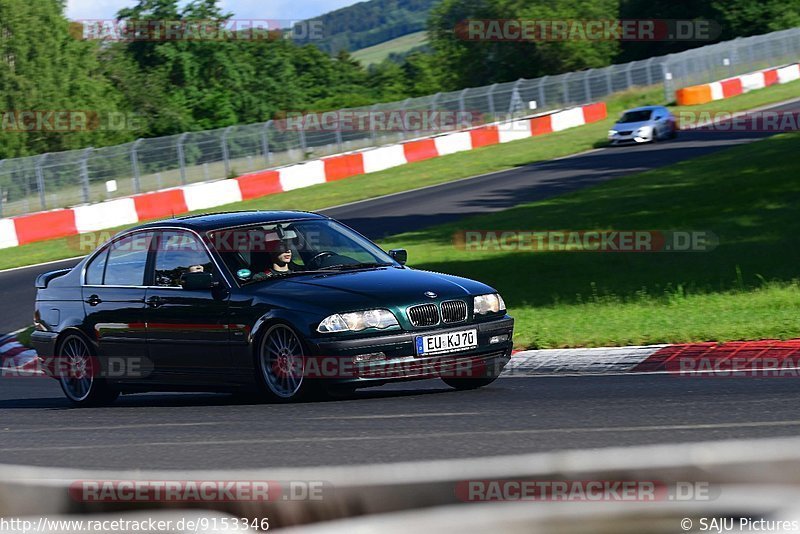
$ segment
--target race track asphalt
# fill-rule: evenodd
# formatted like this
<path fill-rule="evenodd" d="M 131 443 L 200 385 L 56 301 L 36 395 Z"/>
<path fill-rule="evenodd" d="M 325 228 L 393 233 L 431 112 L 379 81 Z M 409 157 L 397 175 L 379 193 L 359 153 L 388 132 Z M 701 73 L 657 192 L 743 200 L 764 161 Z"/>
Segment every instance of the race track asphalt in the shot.
<path fill-rule="evenodd" d="M 800 423 L 794 408 L 800 400 L 800 382 L 790 379 L 692 379 L 658 375 L 602 377 L 506 378 L 483 390 L 455 393 L 436 381 L 403 384 L 362 391 L 344 400 L 293 405 L 243 404 L 223 395 L 137 395 L 124 397 L 112 407 L 87 410 L 70 409 L 55 381 L 39 378 L 0 378 L 0 463 L 10 463 L 95 468 L 234 468 L 373 463 L 655 443 L 797 435 Z M 666 165 L 765 137 L 765 133 L 688 132 L 683 132 L 677 140 L 646 146 L 602 149 L 561 159 L 324 210 L 372 238 L 421 228 L 475 214 L 505 209 L 523 202 L 550 197 L 622 176 Z M 0 273 L 0 292 L 6 305 L 0 308 L 0 333 L 29 325 L 34 295 L 32 284 L 36 274 L 73 265 L 74 260 Z M 775 109 L 798 111 L 800 103 L 796 102 Z"/>
<path fill-rule="evenodd" d="M 453 391 L 437 380 L 398 384 L 359 392 L 339 400 L 285 405 L 243 403 L 225 395 L 197 394 L 126 395 L 109 408 L 69 409 L 55 380 L 45 378 L 5 378 L 2 384 L 0 439 L 0 463 L 103 469 L 176 469 L 286 467 L 359 464 L 490 456 L 520 453 L 726 439 L 790 436 L 800 433 L 800 420 L 796 409 L 800 396 L 800 380 L 789 378 L 691 378 L 660 374 L 595 377 L 502 378 L 486 389 L 464 392 Z"/>

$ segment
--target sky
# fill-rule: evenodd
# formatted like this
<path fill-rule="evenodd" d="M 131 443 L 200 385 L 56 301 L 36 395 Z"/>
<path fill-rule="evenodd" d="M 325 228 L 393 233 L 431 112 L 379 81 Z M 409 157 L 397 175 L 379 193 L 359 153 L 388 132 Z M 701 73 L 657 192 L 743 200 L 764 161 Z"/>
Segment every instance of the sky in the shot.
<path fill-rule="evenodd" d="M 223 10 L 234 13 L 234 18 L 245 19 L 262 19 L 296 21 L 314 17 L 330 11 L 356 3 L 359 0 L 221 0 Z M 71 19 L 112 19 L 120 8 L 136 5 L 136 0 L 67 0 L 67 16 Z M 184 0 L 180 3 L 185 4 L 189 0 Z"/>

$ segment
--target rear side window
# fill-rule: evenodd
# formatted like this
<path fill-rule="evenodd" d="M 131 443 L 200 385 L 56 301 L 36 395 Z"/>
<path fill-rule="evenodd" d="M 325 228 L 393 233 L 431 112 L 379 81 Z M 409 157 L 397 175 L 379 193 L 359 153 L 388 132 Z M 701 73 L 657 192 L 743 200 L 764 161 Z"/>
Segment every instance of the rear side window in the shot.
<path fill-rule="evenodd" d="M 152 237 L 152 233 L 142 233 L 126 237 L 113 243 L 109 249 L 105 270 L 104 285 L 129 286 L 140 286 L 144 285 L 145 270 Z"/>
<path fill-rule="evenodd" d="M 93 259 L 86 269 L 85 282 L 88 285 L 102 285 L 108 252 L 108 249 L 105 249 Z"/>
<path fill-rule="evenodd" d="M 186 273 L 191 272 L 196 273 L 200 272 L 215 273 L 212 260 L 208 254 L 205 247 L 196 236 L 188 232 L 174 231 L 166 231 L 161 235 L 156 256 L 154 282 L 156 286 L 167 287 L 181 287 L 181 277 Z"/>

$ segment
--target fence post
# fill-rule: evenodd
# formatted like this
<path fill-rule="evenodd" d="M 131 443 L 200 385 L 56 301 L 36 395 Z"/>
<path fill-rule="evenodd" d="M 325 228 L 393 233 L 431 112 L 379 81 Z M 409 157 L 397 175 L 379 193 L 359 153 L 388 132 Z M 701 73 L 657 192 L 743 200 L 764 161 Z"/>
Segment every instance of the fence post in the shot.
<path fill-rule="evenodd" d="M 545 82 L 549 77 L 547 75 L 541 78 L 538 90 L 539 92 L 539 104 L 537 107 L 540 109 L 546 109 L 546 102 L 545 97 L 546 99 Z"/>
<path fill-rule="evenodd" d="M 41 207 L 43 211 L 47 209 L 45 193 L 45 183 L 43 171 L 43 164 L 49 154 L 46 153 L 37 158 L 35 165 L 35 172 L 37 180 L 37 186 Z"/>
<path fill-rule="evenodd" d="M 583 73 L 584 79 L 584 83 L 585 95 L 586 99 L 585 102 L 591 102 L 591 95 L 590 80 L 589 82 L 590 74 L 596 69 L 589 69 Z"/>
<path fill-rule="evenodd" d="M 367 121 L 371 143 L 373 146 L 377 146 L 378 143 L 377 138 L 377 131 L 375 127 L 375 114 L 380 104 L 373 104 L 369 109 L 368 114 Z"/>
<path fill-rule="evenodd" d="M 613 83 L 612 66 L 610 66 L 605 68 L 607 74 L 606 77 L 607 94 L 609 95 L 613 93 Z"/>
<path fill-rule="evenodd" d="M 91 147 L 85 149 L 83 153 L 80 165 L 81 173 L 81 182 L 83 202 L 87 204 L 90 200 L 89 178 L 88 167 L 88 161 L 90 156 L 94 149 Z"/>
<path fill-rule="evenodd" d="M 661 64 L 662 72 L 662 76 L 664 84 L 665 101 L 668 105 L 672 100 L 672 74 L 669 70 L 669 63 L 670 62 L 666 61 Z"/>
<path fill-rule="evenodd" d="M 225 174 L 224 178 L 229 178 L 231 174 L 230 159 L 229 149 L 227 141 L 230 133 L 234 126 L 228 126 L 224 131 L 222 135 L 221 143 L 223 159 Z"/>
<path fill-rule="evenodd" d="M 519 87 L 525 79 L 521 78 L 514 83 L 512 90 L 512 94 L 509 103 L 509 117 L 513 117 L 517 110 L 513 108 L 515 108 L 515 102 L 519 102 L 519 107 L 523 107 L 522 104 L 522 99 L 519 93 Z"/>
<path fill-rule="evenodd" d="M 493 121 L 495 120 L 495 108 L 494 104 L 493 95 L 495 90 L 498 85 L 499 84 L 495 83 L 489 89 L 487 96 L 488 105 L 489 113 Z"/>
<path fill-rule="evenodd" d="M 407 139 L 408 135 L 406 116 L 406 109 L 411 98 L 408 98 L 403 101 L 401 109 L 400 114 L 403 120 L 402 121 L 403 139 Z"/>
<path fill-rule="evenodd" d="M 307 150 L 307 143 L 305 133 L 305 125 L 307 121 L 303 117 L 303 119 L 298 130 L 299 139 L 300 143 L 300 147 L 302 151 L 302 156 L 301 161 L 306 160 Z"/>
<path fill-rule="evenodd" d="M 573 73 L 567 73 L 564 75 L 563 82 L 563 92 L 564 104 L 567 105 L 569 104 L 569 89 L 568 80 L 570 76 Z"/>
<path fill-rule="evenodd" d="M 177 150 L 181 183 L 183 185 L 187 185 L 187 177 L 186 166 L 185 153 L 184 142 L 189 133 L 184 133 L 179 136 L 177 143 Z"/>
<path fill-rule="evenodd" d="M 270 120 L 265 123 L 261 133 L 262 150 L 265 160 L 267 167 L 269 167 L 271 163 L 272 157 L 270 152 L 269 137 L 269 130 L 273 122 L 274 121 Z"/>
<path fill-rule="evenodd" d="M 144 140 L 140 138 L 136 140 L 133 144 L 131 148 L 131 160 L 133 175 L 133 188 L 135 193 L 141 193 L 140 178 L 140 171 L 139 167 L 138 154 L 137 150 L 139 145 Z"/>
<path fill-rule="evenodd" d="M 465 96 L 469 88 L 465 88 L 459 92 L 458 100 L 459 106 L 459 112 L 462 122 L 462 126 L 464 126 L 464 122 L 466 115 Z M 474 122 L 474 120 L 470 122 Z"/>
<path fill-rule="evenodd" d="M 631 70 L 633 66 L 633 62 L 629 62 L 625 70 L 626 76 L 626 89 L 630 89 L 633 85 L 632 79 Z"/>
<path fill-rule="evenodd" d="M 647 83 L 648 87 L 652 85 L 653 85 L 653 80 L 651 67 L 655 57 L 651 57 L 651 58 L 647 60 L 646 64 L 647 78 Z"/>

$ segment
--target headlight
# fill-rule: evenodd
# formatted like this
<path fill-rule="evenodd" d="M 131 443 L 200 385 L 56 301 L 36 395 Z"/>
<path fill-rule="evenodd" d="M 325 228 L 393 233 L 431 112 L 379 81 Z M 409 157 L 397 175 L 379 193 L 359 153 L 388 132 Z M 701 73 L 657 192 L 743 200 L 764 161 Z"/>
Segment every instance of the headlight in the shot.
<path fill-rule="evenodd" d="M 474 300 L 474 314 L 481 315 L 488 313 L 497 313 L 506 310 L 506 306 L 502 298 L 499 294 L 489 294 L 487 295 L 476 296 Z"/>
<path fill-rule="evenodd" d="M 360 331 L 369 328 L 383 329 L 399 325 L 395 317 L 389 310 L 382 309 L 364 311 L 332 315 L 324 319 L 317 328 L 317 332 L 324 333 L 352 331 Z"/>
<path fill-rule="evenodd" d="M 617 135 L 618 132 L 617 131 L 612 129 L 608 131 L 608 136 L 612 137 L 616 135 Z"/>

